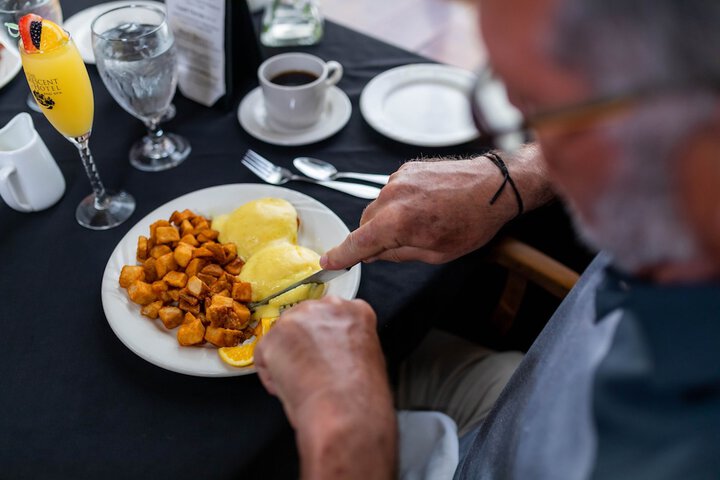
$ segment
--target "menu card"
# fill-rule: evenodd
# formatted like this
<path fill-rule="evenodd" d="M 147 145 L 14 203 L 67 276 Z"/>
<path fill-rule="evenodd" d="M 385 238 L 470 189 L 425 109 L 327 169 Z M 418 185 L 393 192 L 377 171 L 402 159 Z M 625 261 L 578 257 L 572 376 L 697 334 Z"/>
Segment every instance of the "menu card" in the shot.
<path fill-rule="evenodd" d="M 206 106 L 215 105 L 220 99 L 224 99 L 224 107 L 230 108 L 238 83 L 247 78 L 254 79 L 260 56 L 257 38 L 246 0 L 165 0 L 169 22 L 174 34 L 179 63 L 179 73 L 178 88 L 184 96 Z"/>

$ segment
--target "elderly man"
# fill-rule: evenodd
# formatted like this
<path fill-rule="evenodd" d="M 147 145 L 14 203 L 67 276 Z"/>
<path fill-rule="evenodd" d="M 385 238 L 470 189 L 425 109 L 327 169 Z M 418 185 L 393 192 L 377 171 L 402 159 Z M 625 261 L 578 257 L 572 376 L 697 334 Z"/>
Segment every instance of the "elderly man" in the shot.
<path fill-rule="evenodd" d="M 720 65 L 718 54 L 720 3 L 703 0 L 480 0 L 482 30 L 493 69 L 523 118 L 497 117 L 503 106 L 495 97 L 493 111 L 483 104 L 488 92 L 501 92 L 490 76 L 479 84 L 475 108 L 482 128 L 507 150 L 496 152 L 507 164 L 516 189 L 505 188 L 493 206 L 486 205 L 502 180 L 495 156 L 463 161 L 405 164 L 364 214 L 359 228 L 321 260 L 330 269 L 373 260 L 446 262 L 481 246 L 523 206 L 530 210 L 551 198 L 551 186 L 565 199 L 583 238 L 601 251 L 522 360 L 516 356 L 491 353 L 447 335 L 428 340 L 406 361 L 395 398 L 400 407 L 428 405 L 453 417 L 461 437 L 454 444 L 441 417 L 427 429 L 396 415 L 370 308 L 365 302 L 330 299 L 304 303 L 286 313 L 258 347 L 256 359 L 261 379 L 270 391 L 279 396 L 296 431 L 304 478 L 390 478 L 395 475 L 468 478 L 720 478 L 720 467 L 720 111 L 717 93 Z M 531 127 L 539 145 L 511 150 L 521 128 Z"/>

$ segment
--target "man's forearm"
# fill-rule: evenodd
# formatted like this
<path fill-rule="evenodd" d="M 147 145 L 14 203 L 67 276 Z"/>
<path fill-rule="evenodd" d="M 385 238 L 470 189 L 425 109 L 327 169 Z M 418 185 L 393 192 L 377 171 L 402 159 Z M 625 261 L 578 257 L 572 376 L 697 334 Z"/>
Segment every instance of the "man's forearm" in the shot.
<path fill-rule="evenodd" d="M 371 399 L 365 399 L 360 402 L 331 400 L 315 402 L 309 411 L 299 412 L 298 424 L 296 433 L 301 465 L 301 478 L 306 479 L 391 479 L 396 477 L 397 465 L 397 429 L 395 413 L 389 395 L 384 392 Z"/>

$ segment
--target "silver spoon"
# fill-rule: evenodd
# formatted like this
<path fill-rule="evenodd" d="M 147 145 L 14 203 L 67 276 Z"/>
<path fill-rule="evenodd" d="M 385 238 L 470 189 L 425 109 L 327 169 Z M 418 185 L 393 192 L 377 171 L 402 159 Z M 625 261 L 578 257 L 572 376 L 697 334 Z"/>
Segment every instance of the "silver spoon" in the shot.
<path fill-rule="evenodd" d="M 293 160 L 294 166 L 301 172 L 309 177 L 323 181 L 334 180 L 340 178 L 350 178 L 363 180 L 383 185 L 387 184 L 390 175 L 370 174 L 351 172 L 339 172 L 332 164 L 318 159 L 307 157 L 298 157 Z"/>

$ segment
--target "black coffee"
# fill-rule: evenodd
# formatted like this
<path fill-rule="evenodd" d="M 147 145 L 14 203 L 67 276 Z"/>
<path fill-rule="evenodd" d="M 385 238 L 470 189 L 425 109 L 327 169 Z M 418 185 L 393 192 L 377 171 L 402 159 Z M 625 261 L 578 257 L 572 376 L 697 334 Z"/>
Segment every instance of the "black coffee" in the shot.
<path fill-rule="evenodd" d="M 283 86 L 301 86 L 313 82 L 319 78 L 316 74 L 305 71 L 285 71 L 271 78 L 270 81 L 275 84 Z"/>

